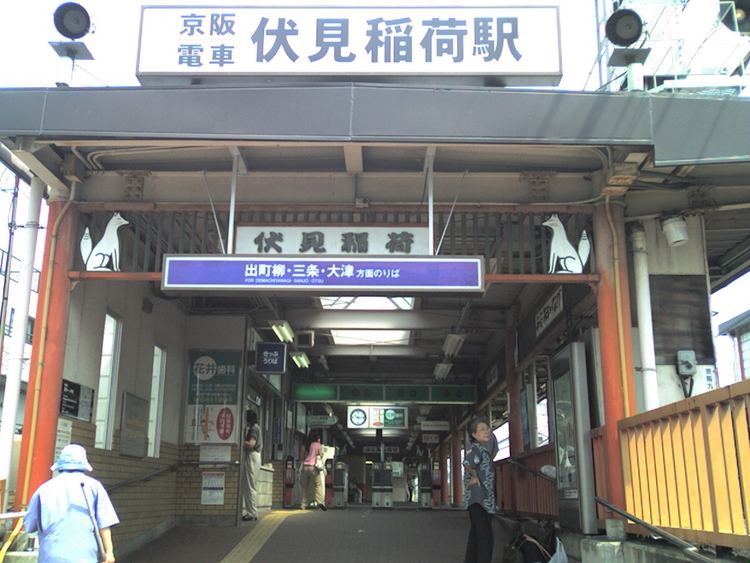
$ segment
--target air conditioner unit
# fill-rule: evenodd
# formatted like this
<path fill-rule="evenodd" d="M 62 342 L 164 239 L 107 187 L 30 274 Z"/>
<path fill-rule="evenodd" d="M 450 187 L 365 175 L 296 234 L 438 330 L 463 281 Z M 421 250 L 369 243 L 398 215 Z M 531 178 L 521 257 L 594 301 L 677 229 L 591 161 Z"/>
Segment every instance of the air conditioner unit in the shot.
<path fill-rule="evenodd" d="M 305 331 L 297 331 L 294 338 L 295 342 L 297 348 L 302 349 L 310 349 L 314 347 L 315 343 L 315 331 L 311 330 L 307 330 Z"/>

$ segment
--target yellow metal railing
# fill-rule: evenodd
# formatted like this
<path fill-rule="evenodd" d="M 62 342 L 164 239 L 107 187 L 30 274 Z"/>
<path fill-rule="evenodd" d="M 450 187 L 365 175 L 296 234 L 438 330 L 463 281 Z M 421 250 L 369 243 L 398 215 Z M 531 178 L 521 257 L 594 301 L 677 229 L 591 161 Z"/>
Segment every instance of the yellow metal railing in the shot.
<path fill-rule="evenodd" d="M 750 543 L 750 380 L 678 402 L 618 422 L 627 512 L 689 541 L 749 549 Z"/>

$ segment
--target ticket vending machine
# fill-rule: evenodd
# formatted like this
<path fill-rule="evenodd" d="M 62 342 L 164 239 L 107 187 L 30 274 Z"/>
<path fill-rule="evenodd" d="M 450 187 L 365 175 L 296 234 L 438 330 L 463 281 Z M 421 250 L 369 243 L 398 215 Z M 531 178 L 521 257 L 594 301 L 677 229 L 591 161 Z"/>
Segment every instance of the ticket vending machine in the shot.
<path fill-rule="evenodd" d="M 428 465 L 420 465 L 418 472 L 418 501 L 420 508 L 430 508 L 433 506 L 432 501 L 432 475 Z"/>
<path fill-rule="evenodd" d="M 333 479 L 333 506 L 339 508 L 346 508 L 348 505 L 348 465 L 343 462 L 337 462 L 334 464 Z"/>
<path fill-rule="evenodd" d="M 442 484 L 441 477 L 440 462 L 436 460 L 432 462 L 431 480 L 432 502 L 432 507 L 438 507 L 441 503 L 441 498 Z"/>
<path fill-rule="evenodd" d="M 551 359 L 552 390 L 554 410 L 555 446 L 556 453 L 559 520 L 561 527 L 580 531 L 586 534 L 597 534 L 598 528 L 594 496 L 595 492 L 591 440 L 585 348 L 582 342 L 574 342 L 564 348 Z"/>
<path fill-rule="evenodd" d="M 291 508 L 294 506 L 294 502 L 293 495 L 294 497 L 295 475 L 296 475 L 295 468 L 295 462 L 293 456 L 288 456 L 285 461 L 284 478 L 284 486 L 282 504 L 283 508 Z"/>

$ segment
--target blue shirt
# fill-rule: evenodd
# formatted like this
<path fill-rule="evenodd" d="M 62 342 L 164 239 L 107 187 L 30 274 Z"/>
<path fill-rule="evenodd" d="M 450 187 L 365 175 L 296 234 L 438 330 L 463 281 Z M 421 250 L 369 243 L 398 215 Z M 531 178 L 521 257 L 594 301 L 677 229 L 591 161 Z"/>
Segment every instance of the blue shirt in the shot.
<path fill-rule="evenodd" d="M 120 522 L 104 488 L 100 482 L 81 472 L 63 472 L 39 487 L 30 500 L 24 520 L 24 527 L 27 532 L 38 531 L 40 540 L 39 563 L 91 563 L 99 561 L 98 548 L 84 495 L 84 491 L 96 519 L 99 528 L 108 528 Z"/>

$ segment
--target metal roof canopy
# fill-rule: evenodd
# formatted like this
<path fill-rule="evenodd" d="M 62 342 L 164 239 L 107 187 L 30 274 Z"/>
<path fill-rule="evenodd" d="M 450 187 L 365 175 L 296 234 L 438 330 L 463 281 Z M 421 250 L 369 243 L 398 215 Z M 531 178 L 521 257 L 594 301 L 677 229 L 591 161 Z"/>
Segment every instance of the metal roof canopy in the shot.
<path fill-rule="evenodd" d="M 750 100 L 692 98 L 674 95 L 569 93 L 478 88 L 447 88 L 340 84 L 321 85 L 218 88 L 0 89 L 0 106 L 15 110 L 0 113 L 0 140 L 54 189 L 65 190 L 72 178 L 86 179 L 79 192 L 83 209 L 113 210 L 127 198 L 130 205 L 176 211 L 207 205 L 206 182 L 225 211 L 234 153 L 240 156 L 242 172 L 238 179 L 238 207 L 265 213 L 316 208 L 322 223 L 335 221 L 337 209 L 364 213 L 382 206 L 399 222 L 399 209 L 425 203 L 424 164 L 429 147 L 436 147 L 434 165 L 435 203 L 447 210 L 455 200 L 466 209 L 533 205 L 550 210 L 596 196 L 611 165 L 637 163 L 640 173 L 625 197 L 628 217 L 690 211 L 705 215 L 708 259 L 713 287 L 721 286 L 750 268 L 750 137 L 737 123 L 750 123 Z M 468 301 L 471 313 L 463 321 L 468 336 L 453 369 L 451 382 L 471 383 L 503 352 L 506 311 L 515 303 L 537 301 L 550 286 L 538 284 L 493 284 L 482 297 L 426 295 L 419 298 L 416 311 L 392 314 L 388 324 L 412 328 L 411 354 L 392 348 L 346 351 L 325 337 L 315 340 L 327 366 L 315 362 L 310 378 L 317 381 L 429 382 L 446 333 L 455 328 Z M 254 325 L 266 327 L 270 310 L 292 321 L 295 328 L 325 332 L 341 321 L 338 312 L 322 312 L 315 296 L 211 296 L 190 297 L 187 303 L 192 314 L 253 312 Z M 350 327 L 381 323 L 386 313 L 351 311 Z M 124 179 L 134 179 L 141 192 L 123 190 Z"/>

